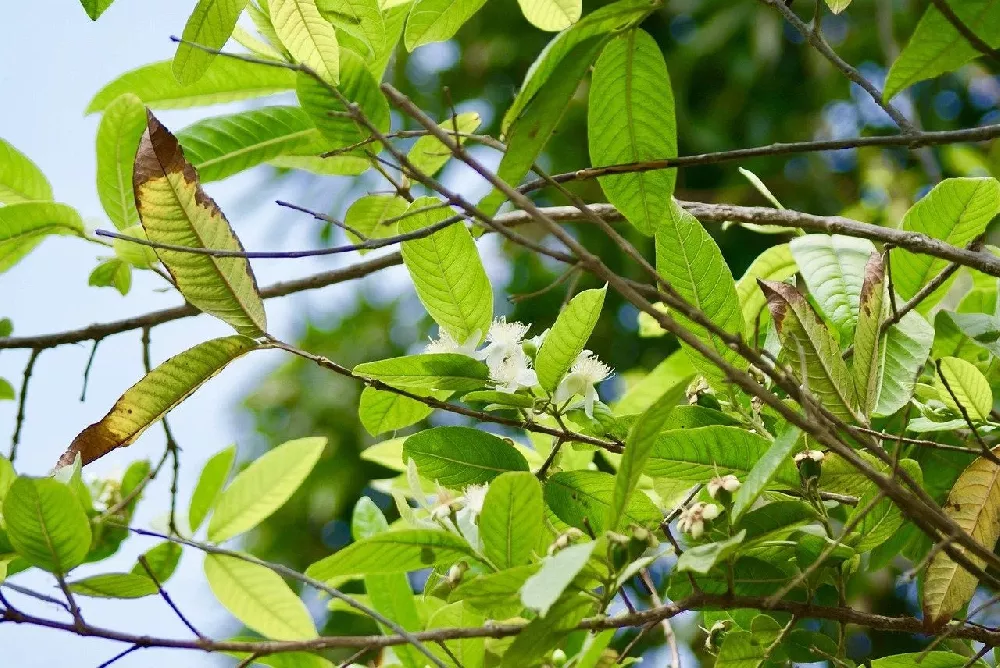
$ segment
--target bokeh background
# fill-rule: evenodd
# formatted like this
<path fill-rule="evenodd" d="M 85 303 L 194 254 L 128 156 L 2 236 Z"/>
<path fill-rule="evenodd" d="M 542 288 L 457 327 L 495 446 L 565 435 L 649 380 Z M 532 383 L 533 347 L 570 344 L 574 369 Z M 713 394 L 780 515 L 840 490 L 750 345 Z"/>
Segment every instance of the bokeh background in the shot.
<path fill-rule="evenodd" d="M 772 11 L 754 0 L 670 0 L 642 26 L 656 38 L 665 53 L 675 95 L 680 152 L 690 154 L 776 142 L 891 132 L 891 123 L 861 90 L 845 81 Z M 298 494 L 247 539 L 257 555 L 301 568 L 349 541 L 348 515 L 359 494 L 371 494 L 386 508 L 388 499 L 371 490 L 369 481 L 388 472 L 359 459 L 360 450 L 377 441 L 363 431 L 356 416 L 358 385 L 275 352 L 264 352 L 239 361 L 170 416 L 183 452 L 179 495 L 183 509 L 207 457 L 235 441 L 243 463 L 287 439 L 322 434 L 331 440 L 324 459 Z M 56 198 L 77 207 L 94 227 L 108 227 L 96 194 L 94 144 L 98 117 L 82 115 L 90 98 L 102 85 L 129 69 L 173 55 L 170 34 L 180 34 L 194 1 L 118 0 L 97 23 L 91 23 L 75 0 L 6 3 L 0 21 L 0 135 L 35 160 L 54 185 Z M 846 151 L 685 169 L 677 179 L 678 198 L 758 205 L 767 204 L 738 172 L 737 165 L 756 172 L 785 206 L 819 214 L 842 213 L 889 226 L 939 178 L 989 172 L 999 175 L 1000 149 L 980 146 L 932 149 L 917 155 L 895 150 Z M 449 98 L 460 111 L 478 111 L 493 134 L 525 73 L 550 36 L 532 28 L 509 0 L 491 0 L 451 41 L 400 54 L 388 78 L 437 119 L 449 114 Z M 267 302 L 273 333 L 347 365 L 417 350 L 432 330 L 403 273 L 397 268 L 362 281 Z M 54 238 L 0 279 L 0 317 L 11 317 L 17 335 L 53 332 L 178 304 L 154 276 L 138 274 L 129 296 L 86 286 L 101 250 L 76 240 Z M 142 372 L 138 331 L 105 340 L 97 352 L 85 401 L 80 400 L 82 374 L 91 345 L 66 346 L 41 354 L 32 379 L 18 464 L 20 472 L 43 475 L 81 427 L 95 421 Z M 335 230 L 273 204 L 279 197 L 340 216 L 357 195 L 387 187 L 374 178 L 316 177 L 262 167 L 208 187 L 249 249 L 297 249 L 341 242 Z M 856 0 L 843 16 L 826 16 L 822 26 L 831 45 L 878 84 L 927 3 L 911 0 Z M 975 62 L 955 74 L 916 86 L 895 102 L 926 129 L 945 129 L 1000 122 L 1000 80 Z M 497 298 L 497 312 L 545 329 L 565 295 L 564 287 L 512 304 L 506 296 L 537 291 L 558 276 L 560 268 L 489 238 L 481 244 Z M 632 373 L 651 368 L 676 347 L 669 339 L 638 339 L 635 310 L 609 296 L 608 311 L 589 346 L 619 372 L 600 389 L 607 400 L 621 393 Z M 0 666 L 15 668 L 99 665 L 124 647 L 33 628 L 0 625 Z M 220 637 L 241 629 L 214 601 L 201 576 L 201 555 L 187 553 L 168 587 L 176 602 L 202 631 Z M 161 600 L 153 597 L 131 602 L 84 601 L 88 621 L 140 633 L 185 636 L 187 632 Z M 582 86 L 541 163 L 553 173 L 589 165 L 585 130 L 587 89 Z M 200 316 L 153 330 L 154 363 L 205 339 L 226 333 L 224 324 Z M 763 248 L 784 239 L 734 228 L 713 230 L 737 277 Z M 350 263 L 355 257 L 334 256 L 292 261 L 256 261 L 255 270 L 261 285 Z M 89 467 L 95 475 L 113 475 L 137 457 L 159 458 L 163 432 L 154 427 L 132 448 L 112 454 Z M 867 583 L 866 606 L 887 613 L 913 605 L 912 591 L 887 576 Z M 120 666 L 227 665 L 231 659 L 147 649 L 117 662 Z M 162 524 L 168 490 L 167 475 L 151 486 L 136 518 L 139 524 Z M 852 635 L 853 656 L 918 646 L 907 637 Z M 355 616 L 326 615 L 321 601 L 310 599 L 329 633 L 362 633 L 374 629 Z M 488 190 L 467 171 L 453 164 L 444 171 L 445 182 L 474 199 Z M 161 113 L 166 124 L 174 129 L 206 116 L 244 108 L 246 104 Z M 613 267 L 638 278 L 613 248 L 582 227 L 577 233 Z M 127 568 L 149 544 L 133 537 L 113 559 L 90 570 Z M 0 375 L 18 385 L 28 351 L 0 351 Z M 7 439 L 14 429 L 16 404 L 0 401 L 0 435 Z M 17 582 L 44 591 L 55 584 L 39 575 L 23 574 Z M 647 655 L 650 665 L 666 665 L 651 633 Z M 597 183 L 574 186 L 587 200 L 602 200 Z M 697 643 L 696 619 L 679 623 L 682 637 Z M 57 613 L 13 596 L 28 609 Z M 498 156 L 482 149 L 481 158 L 495 165 Z M 636 236 L 638 247 L 650 252 L 650 242 Z M 686 667 L 696 665 L 692 652 L 685 650 Z M 604 3 L 587 1 L 585 13 Z"/>

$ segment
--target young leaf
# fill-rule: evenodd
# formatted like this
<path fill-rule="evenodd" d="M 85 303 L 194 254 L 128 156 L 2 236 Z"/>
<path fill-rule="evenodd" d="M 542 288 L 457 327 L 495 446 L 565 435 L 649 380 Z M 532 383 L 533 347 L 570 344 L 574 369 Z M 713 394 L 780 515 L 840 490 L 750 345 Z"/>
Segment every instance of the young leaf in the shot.
<path fill-rule="evenodd" d="M 213 49 L 221 49 L 229 39 L 248 0 L 199 0 L 185 26 L 172 66 L 173 73 L 178 82 L 184 85 L 192 84 L 201 78 L 215 59 L 215 54 L 191 45 L 195 44 Z"/>
<path fill-rule="evenodd" d="M 10 204 L 0 207 L 0 274 L 11 268 L 40 243 L 48 235 L 65 235 L 84 236 L 83 222 L 76 210 L 64 204 L 31 201 Z"/>
<path fill-rule="evenodd" d="M 269 106 L 228 115 L 202 119 L 178 131 L 177 137 L 186 157 L 196 169 L 202 183 L 220 180 L 289 153 L 304 145 L 318 133 L 309 117 L 301 108 L 285 106 Z"/>
<path fill-rule="evenodd" d="M 143 227 L 150 241 L 196 248 L 242 251 L 243 247 L 220 209 L 202 190 L 195 170 L 186 159 L 175 137 L 149 111 L 146 131 L 143 135 L 135 161 L 133 180 L 136 202 Z M 249 261 L 241 257 L 219 257 L 156 248 L 157 255 L 169 271 L 182 295 L 194 306 L 225 321 L 242 334 L 255 338 L 266 332 L 266 316 Z"/>
<path fill-rule="evenodd" d="M 654 478 L 659 477 L 695 482 L 704 482 L 716 476 L 731 474 L 743 480 L 768 453 L 771 445 L 765 438 L 738 427 L 726 426 L 708 426 L 689 429 L 678 429 L 659 433 L 643 473 Z M 799 487 L 799 475 L 790 461 L 784 460 L 770 478 L 781 486 Z"/>
<path fill-rule="evenodd" d="M 0 401 L 13 401 L 16 397 L 16 392 L 10 382 L 3 378 L 0 378 Z"/>
<path fill-rule="evenodd" d="M 465 540 L 454 534 L 444 531 L 420 529 L 390 531 L 379 533 L 349 545 L 338 552 L 311 565 L 306 572 L 308 576 L 321 581 L 327 581 L 345 576 L 396 573 L 402 573 L 444 564 L 450 565 L 461 559 L 479 560 L 475 553 Z"/>
<path fill-rule="evenodd" d="M 839 14 L 850 5 L 852 0 L 825 0 L 828 6 L 834 14 Z"/>
<path fill-rule="evenodd" d="M 221 494 L 209 524 L 208 531 L 209 540 L 220 543 L 253 528 L 283 505 L 301 485 L 318 461 L 326 445 L 326 437 L 310 437 L 289 441 L 264 454 L 237 475 L 233 481 Z"/>
<path fill-rule="evenodd" d="M 449 390 L 462 392 L 481 389 L 485 386 L 488 378 L 488 369 L 485 364 L 464 355 L 452 353 L 438 353 L 407 356 L 360 364 L 355 367 L 354 372 L 361 376 L 379 380 L 395 387 Z"/>
<path fill-rule="evenodd" d="M 96 21 L 104 12 L 108 8 L 110 7 L 114 0 L 81 0 L 81 4 L 88 16 L 92 21 Z"/>
<path fill-rule="evenodd" d="M 362 392 L 358 409 L 358 414 L 363 426 L 368 433 L 374 436 L 404 428 L 422 420 L 432 413 L 433 409 L 420 401 L 392 392 L 366 387 Z"/>
<path fill-rule="evenodd" d="M 544 486 L 544 498 L 547 505 L 560 520 L 573 527 L 586 531 L 590 527 L 595 533 L 600 534 L 612 528 L 606 524 L 616 484 L 614 476 L 604 472 L 585 470 L 559 471 L 548 477 Z M 622 524 L 634 524 L 645 527 L 656 525 L 663 516 L 645 493 L 632 494 Z"/>
<path fill-rule="evenodd" d="M 230 613 L 248 627 L 267 638 L 277 640 L 306 640 L 317 636 L 311 616 L 300 598 L 294 593 L 277 573 L 263 566 L 245 561 L 236 557 L 218 554 L 207 554 L 204 563 L 205 574 L 211 589 L 216 598 Z"/>
<path fill-rule="evenodd" d="M 332 25 L 322 17 L 314 0 L 269 0 L 271 22 L 283 45 L 297 62 L 310 68 L 330 84 L 337 84 L 340 79 L 340 52 L 335 31 Z"/>
<path fill-rule="evenodd" d="M 607 285 L 599 289 L 586 290 L 576 295 L 559 314 L 553 326 L 545 338 L 536 355 L 535 366 L 541 387 L 552 393 L 563 377 L 583 350 L 600 316 L 607 290 Z"/>
<path fill-rule="evenodd" d="M 100 264 L 93 270 L 88 278 L 88 285 L 96 287 L 115 287 L 123 296 L 128 293 L 131 287 L 131 265 L 117 258 L 113 258 Z"/>
<path fill-rule="evenodd" d="M 970 658 L 964 655 L 943 651 L 904 653 L 872 660 L 872 668 L 911 668 L 917 664 L 922 668 L 987 668 L 987 664 L 982 659 L 970 664 Z"/>
<path fill-rule="evenodd" d="M 539 544 L 543 531 L 544 506 L 541 485 L 535 476 L 528 472 L 507 472 L 497 477 L 490 484 L 479 520 L 479 533 L 485 556 L 501 570 L 521 565 L 528 561 Z"/>
<path fill-rule="evenodd" d="M 981 544 L 992 550 L 1000 536 L 1000 466 L 984 458 L 977 458 L 958 478 L 949 494 L 944 510 L 959 526 Z M 970 600 L 977 586 L 977 578 L 953 561 L 943 550 L 935 554 L 928 565 L 923 592 L 923 608 L 928 624 L 932 627 L 941 627 Z M 981 568 L 983 560 L 963 550 L 969 560 Z M 1000 449 L 994 448 L 995 455 Z"/>
<path fill-rule="evenodd" d="M 767 300 L 769 308 L 790 363 L 798 376 L 804 372 L 807 377 L 799 379 L 805 388 L 826 408 L 841 419 L 855 421 L 853 384 L 839 348 L 825 325 L 802 294 L 792 286 L 779 282 L 758 280 L 759 285 Z"/>
<path fill-rule="evenodd" d="M 403 260 L 414 284 L 418 297 L 433 319 L 457 342 L 481 341 L 489 329 L 493 314 L 493 292 L 471 233 L 464 224 L 456 223 L 439 230 L 426 237 L 401 242 L 401 249 Z M 399 221 L 398 228 L 400 233 L 413 232 L 451 217 L 454 212 L 449 208 L 439 207 L 411 215 Z M 424 197 L 411 202 L 408 212 L 413 212 L 440 204 L 436 198 Z"/>
<path fill-rule="evenodd" d="M 465 23 L 484 5 L 486 0 L 415 0 L 408 16 L 404 36 L 404 43 L 407 51 L 412 51 L 418 47 L 429 43 L 449 40 L 455 35 L 461 26 Z"/>
<path fill-rule="evenodd" d="M 591 162 L 596 167 L 677 156 L 676 126 L 674 116 L 674 101 L 665 61 L 658 45 L 646 32 L 636 28 L 616 38 L 605 46 L 595 66 L 590 92 L 588 119 L 588 134 Z M 608 199 L 634 226 L 647 235 L 652 235 L 669 210 L 677 171 L 672 169 L 606 176 L 599 181 Z"/>
<path fill-rule="evenodd" d="M 722 541 L 698 545 L 689 548 L 679 557 L 676 568 L 680 572 L 693 572 L 701 574 L 706 574 L 719 563 L 727 559 L 739 549 L 746 535 L 746 531 L 742 530 L 735 535 Z"/>
<path fill-rule="evenodd" d="M 691 378 L 685 378 L 671 387 L 649 408 L 641 415 L 632 428 L 626 441 L 624 454 L 620 460 L 607 525 L 614 530 L 618 530 L 622 524 L 629 503 L 645 470 L 648 459 L 657 441 L 657 436 L 665 426 L 673 410 L 684 397 Z"/>
<path fill-rule="evenodd" d="M 130 93 L 126 93 L 115 99 L 105 110 L 97 133 L 97 189 L 103 208 L 114 225 L 120 230 L 127 228 L 139 222 L 132 185 L 133 163 L 142 135 L 146 127 L 146 111 L 141 99 Z"/>
<path fill-rule="evenodd" d="M 446 487 L 457 488 L 488 482 L 507 471 L 528 471 L 529 467 L 523 455 L 508 441 L 478 429 L 456 426 L 443 426 L 425 430 L 406 438 L 403 451 L 403 461 L 413 459 L 421 476 Z"/>
<path fill-rule="evenodd" d="M 154 581 L 149 576 L 132 573 L 108 573 L 91 576 L 68 583 L 71 591 L 79 595 L 98 598 L 135 599 L 157 594 L 159 590 Z"/>
<path fill-rule="evenodd" d="M 345 226 L 356 230 L 370 239 L 378 239 L 391 237 L 397 235 L 397 222 L 388 223 L 384 222 L 402 216 L 407 210 L 409 203 L 403 198 L 397 195 L 380 194 L 364 195 L 354 201 L 348 209 L 344 219 Z M 348 230 L 347 235 L 353 243 L 360 243 L 361 239 Z M 362 249 L 358 251 L 362 255 L 370 251 Z"/>
<path fill-rule="evenodd" d="M 53 573 L 66 574 L 85 560 L 90 547 L 92 537 L 90 523 L 81 505 L 68 486 L 50 478 L 38 478 L 18 477 L 9 488 L 3 502 L 3 516 L 8 540 L 18 555 L 34 566 Z"/>
<path fill-rule="evenodd" d="M 906 46 L 892 65 L 886 79 L 884 95 L 888 100 L 905 88 L 919 81 L 931 78 L 957 69 L 980 54 L 934 6 L 929 5 Z M 948 0 L 949 6 L 964 24 L 971 27 L 979 37 L 995 48 L 1000 47 L 1000 3 L 996 0 Z"/>
<path fill-rule="evenodd" d="M 281 67 L 267 67 L 229 58 L 217 58 L 197 82 L 186 86 L 177 82 L 172 73 L 172 60 L 149 64 L 126 73 L 108 84 L 95 95 L 86 109 L 87 114 L 102 111 L 123 93 L 133 93 L 152 109 L 174 109 L 217 104 L 265 96 L 283 92 L 295 88 L 295 74 Z"/>
<path fill-rule="evenodd" d="M 902 230 L 920 233 L 958 247 L 966 246 L 985 231 L 987 225 L 1000 211 L 1000 182 L 992 178 L 951 178 L 941 182 L 908 210 L 901 224 Z M 910 299 L 946 266 L 946 260 L 901 249 L 892 249 L 891 258 L 893 286 L 901 298 Z M 945 293 L 951 283 L 950 279 L 917 306 L 918 312 L 927 313 Z"/>
<path fill-rule="evenodd" d="M 234 360 L 258 346 L 253 340 L 238 335 L 212 340 L 198 345 L 169 359 L 154 369 L 122 395 L 104 418 L 83 430 L 73 441 L 68 449 L 59 459 L 58 467 L 70 465 L 79 453 L 84 464 L 91 462 L 117 448 L 130 445 L 148 428 Z"/>
<path fill-rule="evenodd" d="M 441 141 L 432 135 L 426 135 L 418 139 L 408 153 L 407 158 L 417 171 L 432 176 L 446 164 L 452 153 Z M 457 141 L 459 145 L 464 144 L 468 138 L 460 135 L 474 133 L 481 124 L 481 118 L 477 112 L 468 112 L 459 114 L 440 123 L 440 127 L 446 132 L 453 135 L 456 131 L 461 134 L 457 137 L 452 136 L 453 141 Z"/>
<path fill-rule="evenodd" d="M 742 311 L 747 333 L 754 332 L 758 316 L 766 304 L 766 299 L 758 288 L 757 279 L 776 281 L 783 281 L 798 273 L 798 268 L 788 244 L 780 244 L 767 249 L 757 256 L 736 284 L 737 297 Z"/>
<path fill-rule="evenodd" d="M 0 203 L 10 204 L 23 201 L 44 201 L 53 199 L 51 186 L 42 172 L 29 158 L 3 139 L 0 139 Z"/>
<path fill-rule="evenodd" d="M 965 409 L 971 419 L 976 421 L 988 419 L 993 405 L 993 398 L 989 382 L 973 364 L 959 358 L 947 357 L 939 361 L 939 373 L 935 378 L 938 397 L 943 403 L 957 413 L 961 413 L 960 407 Z"/>
<path fill-rule="evenodd" d="M 540 617 L 545 617 L 551 608 L 590 559 L 596 545 L 593 540 L 567 547 L 553 555 L 545 558 L 541 569 L 526 581 L 521 591 L 521 600 L 524 605 L 538 613 Z"/>
<path fill-rule="evenodd" d="M 150 571 L 158 582 L 162 584 L 166 582 L 175 571 L 182 554 L 182 548 L 180 544 L 169 541 L 165 541 L 143 553 L 143 558 L 149 568 L 148 572 L 140 561 L 134 565 L 130 573 L 135 574 L 149 576 Z"/>
<path fill-rule="evenodd" d="M 854 333 L 854 355 L 851 362 L 851 373 L 854 384 L 857 406 L 863 416 L 870 416 L 876 407 L 879 393 L 880 367 L 882 360 L 882 338 L 880 333 L 888 302 L 884 266 L 881 254 L 873 251 L 864 269 L 864 280 L 861 290 L 857 324 Z"/>
<path fill-rule="evenodd" d="M 188 519 L 189 527 L 192 533 L 197 531 L 206 517 L 216 505 L 219 496 L 232 468 L 237 448 L 233 445 L 219 452 L 206 462 L 202 470 L 190 501 Z"/>
<path fill-rule="evenodd" d="M 920 314 L 910 310 L 896 325 L 889 328 L 885 336 L 882 367 L 880 373 L 878 401 L 874 412 L 875 416 L 887 416 L 893 414 L 908 403 L 913 395 L 917 377 L 929 354 L 934 340 L 935 330 Z"/>
<path fill-rule="evenodd" d="M 786 476 L 791 476 L 791 471 L 786 464 L 798 440 L 801 432 L 798 428 L 788 426 L 776 435 L 774 442 L 770 445 L 762 457 L 756 460 L 742 484 L 733 497 L 733 503 L 731 511 L 731 522 L 735 523 L 754 503 L 759 496 L 771 483 L 780 470 L 784 469 Z"/>
<path fill-rule="evenodd" d="M 556 32 L 566 29 L 579 20 L 582 13 L 582 0 L 517 0 L 526 19 L 536 27 L 544 31 Z"/>
<path fill-rule="evenodd" d="M 858 317 L 860 299 L 866 266 L 875 249 L 873 244 L 868 240 L 839 235 L 812 234 L 795 238 L 789 242 L 789 247 L 809 290 L 821 310 L 837 330 L 841 341 L 848 341 L 854 332 Z"/>

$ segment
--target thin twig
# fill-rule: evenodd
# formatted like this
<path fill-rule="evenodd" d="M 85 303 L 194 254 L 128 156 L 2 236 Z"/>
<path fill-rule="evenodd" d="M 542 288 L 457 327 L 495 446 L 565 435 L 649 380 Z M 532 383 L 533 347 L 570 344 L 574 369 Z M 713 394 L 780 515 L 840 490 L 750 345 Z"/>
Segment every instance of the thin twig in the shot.
<path fill-rule="evenodd" d="M 174 602 L 150 566 L 144 554 L 138 557 L 139 563 L 156 586 L 160 595 L 181 621 L 195 636 L 206 641 L 207 637 L 198 631 L 182 612 Z"/>
<path fill-rule="evenodd" d="M 92 348 L 84 369 L 83 376 L 83 380 L 80 398 L 81 403 L 85 401 L 89 378 L 91 370 L 96 354 L 98 347 L 103 339 L 94 339 Z"/>
<path fill-rule="evenodd" d="M 26 403 L 30 379 L 36 362 L 43 349 L 39 347 L 34 347 L 24 370 L 19 397 L 18 409 L 15 421 L 15 428 L 12 439 L 8 460 L 13 463 L 16 458 L 25 417 Z"/>

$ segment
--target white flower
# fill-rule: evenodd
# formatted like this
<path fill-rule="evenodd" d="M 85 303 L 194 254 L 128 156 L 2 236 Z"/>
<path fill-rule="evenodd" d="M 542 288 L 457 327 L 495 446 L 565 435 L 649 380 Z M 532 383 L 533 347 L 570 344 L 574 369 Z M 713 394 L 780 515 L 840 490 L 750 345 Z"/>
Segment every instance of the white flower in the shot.
<path fill-rule="evenodd" d="M 475 354 L 476 358 L 483 360 L 492 371 L 497 369 L 506 361 L 511 358 L 524 356 L 521 343 L 530 326 L 519 322 L 507 323 L 504 317 L 494 320 L 487 335 L 487 344 L 485 348 Z"/>
<path fill-rule="evenodd" d="M 713 499 L 716 498 L 720 490 L 724 490 L 727 492 L 732 493 L 739 489 L 741 485 L 740 481 L 735 476 L 730 474 L 725 476 L 713 478 L 707 485 L 707 489 L 709 494 Z"/>
<path fill-rule="evenodd" d="M 477 515 L 481 514 L 488 489 L 488 483 L 481 485 L 472 485 L 466 488 L 465 493 L 465 498 L 467 506 L 471 511 Z"/>
<path fill-rule="evenodd" d="M 599 398 L 595 386 L 609 377 L 613 370 L 600 360 L 589 350 L 584 350 L 573 363 L 569 373 L 564 376 L 557 387 L 554 398 L 557 403 L 561 404 L 577 395 L 583 395 L 585 411 L 588 417 L 593 417 L 593 405 Z"/>
<path fill-rule="evenodd" d="M 678 528 L 683 532 L 689 533 L 693 539 L 697 539 L 704 533 L 705 525 L 705 521 L 709 521 L 719 516 L 720 508 L 715 504 L 707 504 L 702 502 L 698 502 L 687 508 L 682 514 L 678 522 Z"/>
<path fill-rule="evenodd" d="M 528 359 L 523 353 L 506 358 L 498 367 L 491 367 L 490 379 L 497 384 L 496 390 L 507 393 L 514 393 L 521 388 L 531 388 L 538 384 L 537 372 L 530 368 Z"/>
<path fill-rule="evenodd" d="M 443 353 L 461 354 L 472 357 L 477 357 L 476 349 L 480 336 L 479 331 L 475 332 L 463 343 L 459 343 L 446 331 L 442 329 L 439 334 L 439 338 L 430 340 L 423 352 L 430 354 Z"/>
<path fill-rule="evenodd" d="M 819 463 L 823 461 L 825 457 L 824 452 L 819 450 L 808 450 L 798 453 L 794 457 L 794 463 L 799 464 L 807 460 Z"/>

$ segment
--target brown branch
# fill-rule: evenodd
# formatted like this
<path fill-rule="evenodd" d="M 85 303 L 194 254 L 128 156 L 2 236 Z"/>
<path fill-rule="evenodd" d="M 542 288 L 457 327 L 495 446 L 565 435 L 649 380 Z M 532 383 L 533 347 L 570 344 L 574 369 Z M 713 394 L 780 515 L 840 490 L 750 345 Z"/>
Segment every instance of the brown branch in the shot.
<path fill-rule="evenodd" d="M 12 464 L 16 458 L 26 413 L 26 403 L 30 379 L 32 375 L 35 363 L 44 348 L 36 346 L 32 346 L 32 350 L 28 361 L 24 369 L 22 382 L 18 399 L 18 409 L 15 421 L 15 429 L 12 438 L 11 447 L 9 453 L 8 459 Z"/>

